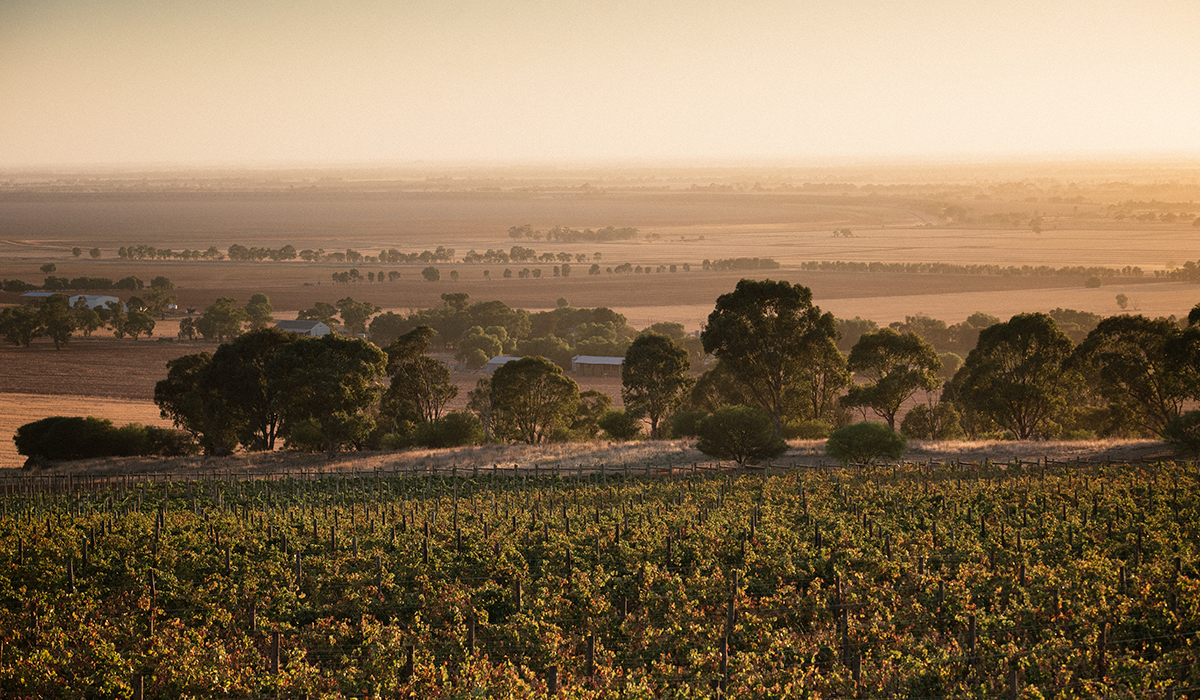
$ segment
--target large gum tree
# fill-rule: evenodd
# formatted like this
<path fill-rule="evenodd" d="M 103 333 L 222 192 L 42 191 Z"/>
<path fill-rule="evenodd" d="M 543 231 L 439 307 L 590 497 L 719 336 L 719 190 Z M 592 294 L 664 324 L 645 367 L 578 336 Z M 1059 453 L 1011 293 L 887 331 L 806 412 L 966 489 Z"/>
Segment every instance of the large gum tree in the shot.
<path fill-rule="evenodd" d="M 745 388 L 752 401 L 771 416 L 775 435 L 781 436 L 788 388 L 808 374 L 815 357 L 837 338 L 834 316 L 813 305 L 811 289 L 784 281 L 742 279 L 734 291 L 720 296 L 701 336 L 705 352 L 714 355 Z"/>

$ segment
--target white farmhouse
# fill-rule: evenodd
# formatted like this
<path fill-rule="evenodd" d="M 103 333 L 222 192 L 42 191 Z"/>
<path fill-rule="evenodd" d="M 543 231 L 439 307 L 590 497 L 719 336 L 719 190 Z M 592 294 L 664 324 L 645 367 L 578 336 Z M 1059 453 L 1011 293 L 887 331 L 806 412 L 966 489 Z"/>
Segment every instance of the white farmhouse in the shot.
<path fill-rule="evenodd" d="M 330 327 L 320 321 L 310 320 L 283 320 L 276 323 L 275 328 L 288 332 L 294 332 L 313 337 L 322 337 L 329 334 L 331 331 Z"/>

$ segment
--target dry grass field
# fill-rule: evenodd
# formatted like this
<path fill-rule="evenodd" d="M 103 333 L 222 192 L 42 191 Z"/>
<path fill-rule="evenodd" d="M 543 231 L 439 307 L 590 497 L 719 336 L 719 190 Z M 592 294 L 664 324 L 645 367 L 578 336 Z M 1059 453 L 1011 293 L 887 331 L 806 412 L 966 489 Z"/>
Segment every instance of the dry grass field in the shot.
<path fill-rule="evenodd" d="M 1156 280 L 1152 273 L 1200 258 L 1200 234 L 1193 225 L 1200 188 L 1186 178 L 1129 170 L 1102 173 L 1087 187 L 1065 179 L 1023 179 L 1010 169 L 996 168 L 990 185 L 959 171 L 930 172 L 924 184 L 844 185 L 827 184 L 835 177 L 872 178 L 866 173 L 826 174 L 825 184 L 810 188 L 767 174 L 713 170 L 631 176 L 588 172 L 566 177 L 499 179 L 348 180 L 292 175 L 170 180 L 37 179 L 0 187 L 0 277 L 41 283 L 41 265 L 52 261 L 57 277 L 169 277 L 177 285 L 181 313 L 159 322 L 153 338 L 133 342 L 104 336 L 74 340 L 59 353 L 43 338 L 29 348 L 0 347 L 0 431 L 53 412 L 104 415 L 118 422 L 159 420 L 150 399 L 168 359 L 213 346 L 174 341 L 182 310 L 203 308 L 222 295 L 244 303 L 253 293 L 267 293 L 280 319 L 316 303 L 351 296 L 399 313 L 440 304 L 443 292 L 466 292 L 476 301 L 497 299 L 531 311 L 552 308 L 561 296 L 580 307 L 608 306 L 624 314 L 636 328 L 671 319 L 698 330 L 720 296 L 745 276 L 784 279 L 811 287 L 816 304 L 840 317 L 862 316 L 883 324 L 921 313 L 954 323 L 979 310 L 1005 319 L 1015 313 L 1064 307 L 1104 314 L 1117 313 L 1116 293 L 1128 295 L 1133 311 L 1153 316 L 1183 315 L 1200 300 L 1200 284 Z M 126 261 L 115 258 L 119 245 L 151 245 L 167 249 L 234 245 L 355 250 L 371 256 L 388 247 L 410 252 L 446 246 L 463 253 L 521 245 L 543 252 L 584 254 L 567 279 L 552 276 L 553 263 L 496 265 L 438 264 L 443 280 L 432 284 L 420 278 L 421 264 Z M 812 260 L 1071 266 L 1143 267 L 1149 276 L 1108 278 L 1100 289 L 1086 289 L 1079 278 L 805 272 L 797 265 Z M 542 231 L 559 224 L 575 228 L 638 227 L 643 235 L 633 242 L 567 243 L 510 239 L 507 228 L 527 223 Z M 773 257 L 784 268 L 767 272 L 708 272 L 699 270 L 702 259 Z M 586 275 L 597 253 L 600 266 L 692 264 L 692 272 Z M 393 283 L 331 284 L 330 274 L 354 267 L 362 272 L 400 270 L 401 279 Z M 580 383 L 619 398 L 619 380 L 586 378 Z M 455 371 L 459 409 L 478 375 Z M 541 268 L 542 279 L 503 279 L 503 268 Z M 0 440 L 0 468 L 17 462 L 10 442 Z M 101 248 L 102 258 L 72 257 L 73 246 Z M 0 293 L 0 305 L 19 303 L 19 295 Z M 839 228 L 853 229 L 854 237 L 833 237 Z M 1154 208 L 1179 213 L 1168 222 Z M 1037 215 L 1041 234 L 1027 224 Z M 1151 216 L 1137 208 L 1149 200 Z"/>

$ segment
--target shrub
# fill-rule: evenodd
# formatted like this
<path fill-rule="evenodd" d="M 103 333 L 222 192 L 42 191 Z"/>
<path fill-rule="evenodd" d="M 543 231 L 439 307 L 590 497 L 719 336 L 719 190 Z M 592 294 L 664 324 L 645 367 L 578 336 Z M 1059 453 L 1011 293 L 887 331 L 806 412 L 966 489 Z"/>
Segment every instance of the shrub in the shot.
<path fill-rule="evenodd" d="M 870 464 L 879 459 L 897 460 L 904 453 L 905 441 L 902 436 L 885 424 L 872 422 L 859 422 L 831 432 L 826 445 L 826 453 L 844 465 L 851 463 Z"/>
<path fill-rule="evenodd" d="M 784 425 L 783 430 L 784 439 L 802 439 L 807 440 L 820 439 L 824 439 L 828 437 L 831 429 L 830 425 L 825 421 L 815 419 L 804 421 L 790 421 Z"/>
<path fill-rule="evenodd" d="M 427 422 L 417 425 L 414 434 L 414 443 L 433 448 L 445 448 L 479 444 L 485 439 L 481 421 L 473 414 L 468 412 L 452 412 L 435 421 Z"/>
<path fill-rule="evenodd" d="M 1184 413 L 1171 420 L 1163 430 L 1162 437 L 1178 456 L 1193 459 L 1200 455 L 1200 410 L 1192 410 Z"/>
<path fill-rule="evenodd" d="M 759 409 L 746 406 L 721 407 L 700 423 L 700 439 L 696 447 L 703 453 L 718 460 L 732 460 L 743 466 L 779 457 L 787 450 L 787 444 L 783 439 L 775 435 L 771 416 Z"/>
<path fill-rule="evenodd" d="M 1100 288 L 1102 285 L 1102 281 L 1100 277 L 1096 276 L 1091 276 L 1086 279 L 1085 284 L 1085 288 Z"/>
<path fill-rule="evenodd" d="M 199 446 L 189 432 L 180 430 L 160 428 L 148 425 L 145 429 L 149 454 L 171 457 L 194 455 L 199 453 Z"/>
<path fill-rule="evenodd" d="M 286 441 L 288 447 L 297 451 L 312 452 L 322 451 L 325 447 L 325 440 L 320 421 L 313 419 L 302 421 L 293 425 Z"/>
<path fill-rule="evenodd" d="M 673 437 L 694 437 L 700 435 L 700 423 L 710 414 L 706 411 L 700 410 L 684 410 L 673 414 L 668 421 L 668 434 Z"/>
<path fill-rule="evenodd" d="M 25 456 L 56 460 L 69 460 L 113 456 L 133 456 L 148 455 L 177 456 L 196 453 L 198 447 L 189 433 L 181 431 L 143 426 L 133 422 L 117 429 L 109 420 L 95 417 L 75 417 L 54 416 L 20 426 L 14 438 L 19 453 Z"/>
<path fill-rule="evenodd" d="M 610 439 L 621 441 L 633 440 L 638 438 L 642 429 L 642 422 L 640 418 L 620 409 L 612 409 L 605 412 L 596 423 L 606 434 Z"/>

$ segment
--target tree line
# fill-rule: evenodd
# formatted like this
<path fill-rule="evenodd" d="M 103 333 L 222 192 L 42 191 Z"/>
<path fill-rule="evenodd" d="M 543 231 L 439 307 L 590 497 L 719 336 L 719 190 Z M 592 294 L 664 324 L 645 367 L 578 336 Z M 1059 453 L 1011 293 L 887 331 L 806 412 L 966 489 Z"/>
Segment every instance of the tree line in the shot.
<path fill-rule="evenodd" d="M 10 344 L 29 347 L 35 338 L 47 337 L 53 340 L 56 349 L 62 349 L 78 330 L 86 338 L 104 326 L 110 328 L 116 337 L 137 340 L 141 335 L 151 336 L 156 325 L 155 316 L 163 317 L 169 305 L 175 302 L 174 285 L 167 277 L 157 277 L 152 280 L 150 289 L 141 296 L 131 296 L 127 302 L 109 301 L 97 308 L 92 308 L 82 294 L 72 306 L 67 294 L 54 294 L 24 305 L 0 310 L 0 333 Z"/>
<path fill-rule="evenodd" d="M 808 261 L 799 264 L 800 269 L 808 271 L 823 271 L 869 273 L 936 274 L 957 275 L 979 275 L 1013 277 L 1051 277 L 1055 276 L 1080 277 L 1141 277 L 1145 274 L 1141 267 L 1127 266 L 1121 268 L 1097 266 L 1072 266 L 1056 267 L 1041 265 L 1008 266 L 985 264 L 962 264 L 935 262 L 867 262 L 845 261 Z"/>

